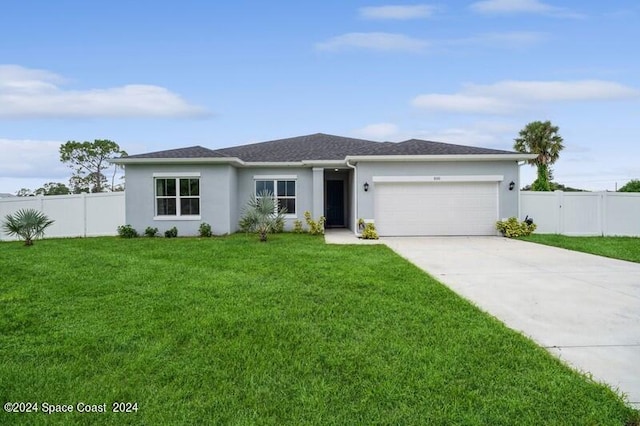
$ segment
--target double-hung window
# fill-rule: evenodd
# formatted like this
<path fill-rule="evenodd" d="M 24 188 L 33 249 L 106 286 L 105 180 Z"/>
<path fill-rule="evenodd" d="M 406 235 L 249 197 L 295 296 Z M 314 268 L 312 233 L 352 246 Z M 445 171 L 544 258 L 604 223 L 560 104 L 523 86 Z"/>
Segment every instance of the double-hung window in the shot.
<path fill-rule="evenodd" d="M 155 176 L 155 194 L 156 208 L 155 213 L 156 217 L 175 217 L 194 218 L 200 215 L 200 180 L 199 176 L 170 177 Z"/>
<path fill-rule="evenodd" d="M 276 200 L 279 209 L 286 209 L 286 214 L 296 216 L 296 176 L 284 176 L 280 177 L 262 176 L 255 176 L 255 194 L 258 196 L 266 192 L 272 193 Z"/>

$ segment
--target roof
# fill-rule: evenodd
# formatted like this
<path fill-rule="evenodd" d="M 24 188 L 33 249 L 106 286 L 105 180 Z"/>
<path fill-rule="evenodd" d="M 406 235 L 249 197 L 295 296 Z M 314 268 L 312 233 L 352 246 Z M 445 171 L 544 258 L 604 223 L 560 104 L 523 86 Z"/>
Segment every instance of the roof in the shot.
<path fill-rule="evenodd" d="M 249 162 L 297 162 L 307 160 L 342 160 L 348 155 L 369 155 L 374 153 L 385 143 L 318 133 L 310 135 L 288 138 L 228 148 L 218 150 L 223 154 Z"/>
<path fill-rule="evenodd" d="M 527 154 L 510 151 L 451 144 L 417 139 L 413 139 L 401 142 L 381 142 L 317 133 L 310 135 L 274 140 L 214 150 L 198 146 L 134 155 L 114 160 L 118 163 L 149 162 L 167 160 L 198 161 L 198 162 L 218 160 L 241 163 L 295 163 L 302 162 L 343 161 L 349 158 L 362 157 L 384 159 L 395 156 L 436 157 L 464 156 L 472 158 L 474 156 L 507 157 L 511 160 L 519 157 L 528 158 Z"/>
<path fill-rule="evenodd" d="M 134 155 L 127 156 L 126 158 L 145 158 L 168 159 L 175 158 L 173 159 L 182 158 L 220 158 L 225 156 L 216 151 L 200 146 L 193 146 L 191 147 L 181 148 Z"/>

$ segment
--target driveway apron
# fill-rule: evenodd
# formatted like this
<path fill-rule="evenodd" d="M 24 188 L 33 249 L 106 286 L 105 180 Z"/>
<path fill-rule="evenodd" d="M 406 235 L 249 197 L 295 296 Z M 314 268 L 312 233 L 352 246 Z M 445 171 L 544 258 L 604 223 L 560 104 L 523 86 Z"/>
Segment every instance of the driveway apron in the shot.
<path fill-rule="evenodd" d="M 485 311 L 498 318 L 511 328 L 523 333 L 578 370 L 591 374 L 594 379 L 607 384 L 625 394 L 630 405 L 640 408 L 640 264 L 499 237 L 387 237 L 382 240 L 389 247 Z"/>

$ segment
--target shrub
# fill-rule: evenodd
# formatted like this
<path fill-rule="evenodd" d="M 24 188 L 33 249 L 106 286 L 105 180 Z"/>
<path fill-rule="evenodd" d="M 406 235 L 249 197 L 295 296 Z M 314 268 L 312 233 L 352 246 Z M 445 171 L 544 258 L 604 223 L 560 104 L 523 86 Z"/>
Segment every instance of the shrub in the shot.
<path fill-rule="evenodd" d="M 299 234 L 304 232 L 302 225 L 302 221 L 298 220 L 296 220 L 295 219 L 294 224 L 293 232 Z"/>
<path fill-rule="evenodd" d="M 363 230 L 365 229 L 366 223 L 363 218 L 359 218 L 358 221 L 358 230 L 362 231 Z"/>
<path fill-rule="evenodd" d="M 178 235 L 178 231 L 176 227 L 175 226 L 169 229 L 164 232 L 164 236 L 167 238 L 176 238 Z"/>
<path fill-rule="evenodd" d="M 377 232 L 373 223 L 366 223 L 364 227 L 364 229 L 361 235 L 362 240 L 363 239 L 372 239 L 376 240 L 379 239 Z"/>
<path fill-rule="evenodd" d="M 312 235 L 324 235 L 324 226 L 326 222 L 326 218 L 323 216 L 319 217 L 318 221 L 314 221 L 309 211 L 305 211 L 304 216 L 307 224 L 309 228 L 309 233 Z"/>
<path fill-rule="evenodd" d="M 282 215 L 277 216 L 275 222 L 273 229 L 272 228 L 271 233 L 280 233 L 284 232 L 285 223 L 284 216 Z"/>
<path fill-rule="evenodd" d="M 264 191 L 251 198 L 248 202 L 239 223 L 240 229 L 245 232 L 254 232 L 258 234 L 261 242 L 267 242 L 267 234 L 276 232 L 284 228 L 284 215 L 287 209 L 278 209 L 276 201 L 272 193 L 268 191 Z"/>
<path fill-rule="evenodd" d="M 135 238 L 139 236 L 138 232 L 130 225 L 126 225 L 118 226 L 117 230 L 118 234 L 121 238 Z"/>
<path fill-rule="evenodd" d="M 158 228 L 147 227 L 144 232 L 145 236 L 150 237 L 156 237 L 158 234 Z"/>
<path fill-rule="evenodd" d="M 502 233 L 506 237 L 510 238 L 514 238 L 522 236 L 527 236 L 534 232 L 537 226 L 531 221 L 525 221 L 519 222 L 516 217 L 512 217 L 505 220 L 496 222 L 496 229 Z"/>
<path fill-rule="evenodd" d="M 33 245 L 33 240 L 44 236 L 44 230 L 55 222 L 49 218 L 43 213 L 34 209 L 21 209 L 12 214 L 5 216 L 5 220 L 2 225 L 3 231 L 9 235 L 14 235 L 19 237 L 24 240 L 25 246 L 29 246 Z"/>
<path fill-rule="evenodd" d="M 199 229 L 199 236 L 202 237 L 211 237 L 212 235 L 212 230 L 211 226 L 207 223 L 204 222 L 200 224 Z"/>

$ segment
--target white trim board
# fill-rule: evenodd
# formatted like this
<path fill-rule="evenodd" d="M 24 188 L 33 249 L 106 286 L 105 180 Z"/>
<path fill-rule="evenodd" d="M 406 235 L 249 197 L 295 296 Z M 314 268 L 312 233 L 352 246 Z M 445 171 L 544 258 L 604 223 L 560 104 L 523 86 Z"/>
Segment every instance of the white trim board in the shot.
<path fill-rule="evenodd" d="M 153 175 L 154 178 L 182 178 L 195 177 L 199 177 L 201 176 L 201 172 L 154 172 Z"/>
<path fill-rule="evenodd" d="M 254 175 L 253 178 L 255 180 L 295 180 L 299 177 L 296 175 Z"/>
<path fill-rule="evenodd" d="M 372 179 L 374 183 L 427 183 L 431 182 L 435 183 L 444 182 L 499 182 L 504 180 L 504 175 L 446 175 L 444 176 L 373 176 Z"/>

